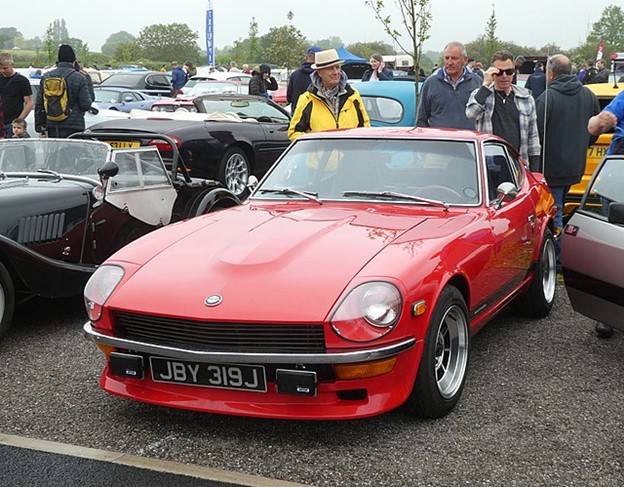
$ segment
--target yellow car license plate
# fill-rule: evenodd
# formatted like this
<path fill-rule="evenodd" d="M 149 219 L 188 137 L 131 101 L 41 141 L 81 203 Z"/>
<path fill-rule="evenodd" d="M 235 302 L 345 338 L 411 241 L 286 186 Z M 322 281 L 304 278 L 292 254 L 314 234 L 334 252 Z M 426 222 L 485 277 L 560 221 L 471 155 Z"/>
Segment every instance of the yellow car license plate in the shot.
<path fill-rule="evenodd" d="M 129 148 L 140 147 L 140 142 L 136 141 L 105 141 L 112 147 L 117 149 L 124 148 Z"/>

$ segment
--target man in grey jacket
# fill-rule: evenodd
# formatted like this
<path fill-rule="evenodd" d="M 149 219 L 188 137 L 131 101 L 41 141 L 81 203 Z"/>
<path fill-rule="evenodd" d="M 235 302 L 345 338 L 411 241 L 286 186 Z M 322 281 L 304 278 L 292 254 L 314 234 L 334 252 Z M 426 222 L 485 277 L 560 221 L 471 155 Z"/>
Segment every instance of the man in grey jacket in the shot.
<path fill-rule="evenodd" d="M 553 55 L 547 63 L 547 90 L 536 99 L 536 106 L 538 131 L 542 150 L 540 165 L 531 164 L 531 170 L 543 172 L 555 199 L 557 210 L 555 217 L 555 227 L 559 235 L 563 226 L 563 211 L 566 195 L 571 185 L 580 182 L 585 170 L 587 149 L 598 138 L 589 134 L 587 127 L 589 119 L 600 112 L 599 102 L 593 92 L 586 88 L 572 72 L 572 63 L 565 55 Z M 559 255 L 559 245 L 557 245 L 557 259 Z"/>
<path fill-rule="evenodd" d="M 475 130 L 475 122 L 467 118 L 465 111 L 466 104 L 472 91 L 478 89 L 482 82 L 481 78 L 466 68 L 468 58 L 466 50 L 463 44 L 454 41 L 447 44 L 443 51 L 444 65 L 438 72 L 428 77 L 424 83 L 419 98 L 419 104 L 416 125 L 420 127 L 440 127 L 466 129 Z"/>
<path fill-rule="evenodd" d="M 74 50 L 68 45 L 60 45 L 58 53 L 57 67 L 43 75 L 37 95 L 35 105 L 35 130 L 43 137 L 65 138 L 74 133 L 85 131 L 85 112 L 91 109 L 93 100 L 90 94 L 88 82 L 85 75 L 76 70 L 76 56 Z M 45 80 L 51 77 L 63 77 L 66 76 L 67 93 L 71 112 L 66 120 L 60 121 L 53 121 L 49 120 L 45 111 L 43 96 L 43 88 Z"/>

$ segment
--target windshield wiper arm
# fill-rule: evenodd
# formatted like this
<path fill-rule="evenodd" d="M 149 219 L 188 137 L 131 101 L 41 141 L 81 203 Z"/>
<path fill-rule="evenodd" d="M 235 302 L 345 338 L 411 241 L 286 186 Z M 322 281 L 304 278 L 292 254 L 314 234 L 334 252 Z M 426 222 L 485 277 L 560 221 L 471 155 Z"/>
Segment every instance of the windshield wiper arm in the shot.
<path fill-rule="evenodd" d="M 321 200 L 318 197 L 318 193 L 314 192 L 307 191 L 303 191 L 291 188 L 262 188 L 257 191 L 263 193 L 288 194 L 293 194 L 301 196 L 307 199 L 312 200 L 318 203 L 318 204 L 322 204 Z"/>
<path fill-rule="evenodd" d="M 341 194 L 346 197 L 351 196 L 365 196 L 407 200 L 411 201 L 420 202 L 442 207 L 448 210 L 449 205 L 442 201 L 429 199 L 407 194 L 390 191 L 345 191 Z"/>

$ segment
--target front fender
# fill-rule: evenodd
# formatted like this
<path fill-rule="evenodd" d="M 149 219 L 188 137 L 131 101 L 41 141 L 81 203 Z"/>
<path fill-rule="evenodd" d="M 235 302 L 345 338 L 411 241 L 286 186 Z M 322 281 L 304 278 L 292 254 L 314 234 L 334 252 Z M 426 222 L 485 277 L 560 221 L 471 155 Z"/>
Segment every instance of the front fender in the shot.
<path fill-rule="evenodd" d="M 224 188 L 215 188 L 199 196 L 193 203 L 189 212 L 188 217 L 192 217 L 211 212 L 214 209 L 221 209 L 230 207 L 240 205 L 241 201 L 230 191 Z"/>
<path fill-rule="evenodd" d="M 54 259 L 42 255 L 0 234 L 0 260 L 4 263 L 11 274 L 14 281 L 15 289 L 22 289 L 32 294 L 48 298 L 56 298 L 81 294 L 87 281 L 96 268 L 95 266 L 80 265 Z"/>

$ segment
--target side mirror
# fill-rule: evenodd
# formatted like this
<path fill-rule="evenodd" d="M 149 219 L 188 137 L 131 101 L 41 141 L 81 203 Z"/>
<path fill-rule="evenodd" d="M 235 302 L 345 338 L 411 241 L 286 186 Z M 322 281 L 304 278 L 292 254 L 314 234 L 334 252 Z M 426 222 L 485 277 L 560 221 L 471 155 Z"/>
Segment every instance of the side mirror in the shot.
<path fill-rule="evenodd" d="M 131 96 L 127 95 L 129 96 L 124 97 L 124 101 L 127 102 L 132 102 L 133 100 L 132 96 Z"/>
<path fill-rule="evenodd" d="M 248 187 L 250 191 L 253 191 L 255 189 L 259 182 L 256 176 L 254 175 L 250 175 L 248 179 L 247 186 Z"/>
<path fill-rule="evenodd" d="M 614 203 L 610 203 L 608 211 L 608 219 L 609 223 L 624 225 L 624 203 L 618 203 L 612 202 Z"/>
<path fill-rule="evenodd" d="M 114 162 L 111 161 L 106 163 L 103 167 L 97 170 L 98 174 L 102 180 L 107 180 L 112 177 L 118 174 L 119 170 L 119 166 Z"/>
<path fill-rule="evenodd" d="M 518 191 L 517 187 L 513 183 L 509 182 L 502 182 L 497 188 L 497 197 L 498 201 L 496 206 L 499 208 L 501 207 L 503 202 L 507 202 L 511 201 L 517 197 Z"/>

